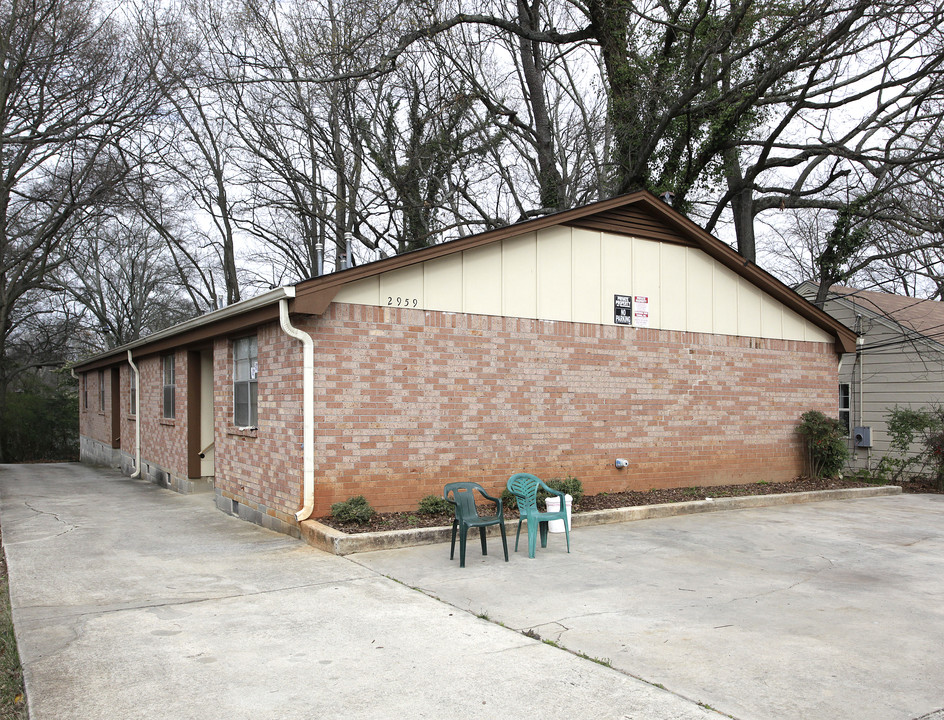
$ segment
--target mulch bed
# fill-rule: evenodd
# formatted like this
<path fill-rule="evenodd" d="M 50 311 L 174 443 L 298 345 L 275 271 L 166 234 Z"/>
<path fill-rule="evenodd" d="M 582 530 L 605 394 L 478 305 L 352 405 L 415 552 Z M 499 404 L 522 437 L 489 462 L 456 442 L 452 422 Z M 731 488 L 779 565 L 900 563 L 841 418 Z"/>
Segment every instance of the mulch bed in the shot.
<path fill-rule="evenodd" d="M 875 484 L 850 480 L 822 480 L 806 478 L 799 478 L 791 482 L 775 483 L 758 483 L 722 486 L 656 489 L 640 492 L 632 491 L 586 496 L 573 505 L 573 512 L 584 512 L 595 510 L 691 501 L 711 498 L 789 493 L 863 487 L 873 487 Z M 331 517 L 317 518 L 320 523 L 353 535 L 357 533 L 419 528 L 451 526 L 452 514 L 425 515 L 415 512 L 378 513 L 367 523 L 340 523 Z M 902 483 L 903 492 L 936 493 L 941 492 L 928 482 L 916 481 Z M 517 511 L 505 509 L 505 519 L 517 519 Z"/>

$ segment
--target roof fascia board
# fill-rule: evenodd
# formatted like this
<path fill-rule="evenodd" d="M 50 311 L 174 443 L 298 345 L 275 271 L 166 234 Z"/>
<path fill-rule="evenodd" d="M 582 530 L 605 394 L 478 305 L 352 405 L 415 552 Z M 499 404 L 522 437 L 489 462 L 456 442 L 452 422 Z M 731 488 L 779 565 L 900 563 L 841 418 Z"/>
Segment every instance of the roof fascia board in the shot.
<path fill-rule="evenodd" d="M 74 365 L 75 370 L 85 372 L 123 362 L 130 349 L 137 358 L 207 341 L 221 335 L 226 335 L 264 323 L 278 320 L 278 303 L 281 299 L 295 297 L 295 287 L 285 286 L 273 290 L 154 333 L 146 337 L 93 356 Z"/>
<path fill-rule="evenodd" d="M 292 312 L 319 315 L 326 310 L 339 290 L 348 283 L 545 228 L 573 223 L 589 216 L 629 205 L 640 205 L 678 232 L 686 244 L 690 242 L 804 318 L 835 336 L 838 352 L 852 352 L 855 348 L 855 333 L 753 263 L 648 192 L 638 191 L 577 208 L 547 215 L 531 220 L 454 240 L 346 270 L 303 281 L 293 286 L 283 287 L 180 324 L 76 364 L 75 368 L 84 371 L 119 363 L 129 350 L 151 354 L 204 341 L 279 318 L 276 303 L 283 298 L 292 299 Z"/>

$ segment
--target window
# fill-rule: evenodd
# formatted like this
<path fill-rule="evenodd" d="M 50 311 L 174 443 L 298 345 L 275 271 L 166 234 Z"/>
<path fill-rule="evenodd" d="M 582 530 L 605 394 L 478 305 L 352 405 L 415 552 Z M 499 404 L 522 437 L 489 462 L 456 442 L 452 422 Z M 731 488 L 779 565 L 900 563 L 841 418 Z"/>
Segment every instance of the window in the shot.
<path fill-rule="evenodd" d="M 844 429 L 846 436 L 849 436 L 851 428 L 850 424 L 851 412 L 851 403 L 850 385 L 846 383 L 839 385 L 839 419 L 841 424 Z"/>
<path fill-rule="evenodd" d="M 82 387 L 83 409 L 87 411 L 88 409 L 88 374 L 83 372 L 82 377 Z"/>
<path fill-rule="evenodd" d="M 166 419 L 175 419 L 175 369 L 174 367 L 175 355 L 162 356 L 163 378 L 163 417 Z"/>
<path fill-rule="evenodd" d="M 133 369 L 132 370 L 129 365 L 129 413 L 136 416 L 137 412 L 136 384 L 137 385 L 136 375 Z"/>
<path fill-rule="evenodd" d="M 234 422 L 237 427 L 254 427 L 258 424 L 257 413 L 257 379 L 258 369 L 257 346 L 257 338 L 255 336 L 235 340 L 233 352 L 234 366 Z"/>
<path fill-rule="evenodd" d="M 105 412 L 105 375 L 104 370 L 99 370 L 98 373 L 99 397 L 99 412 Z"/>

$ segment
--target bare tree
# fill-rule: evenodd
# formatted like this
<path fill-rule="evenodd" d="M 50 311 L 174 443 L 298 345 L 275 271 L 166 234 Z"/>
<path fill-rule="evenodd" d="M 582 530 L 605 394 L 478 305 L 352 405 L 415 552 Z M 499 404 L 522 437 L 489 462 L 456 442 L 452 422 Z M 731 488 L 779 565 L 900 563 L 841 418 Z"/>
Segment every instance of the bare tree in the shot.
<path fill-rule="evenodd" d="M 911 218 L 917 227 L 926 227 L 928 222 L 897 203 L 905 176 L 926 173 L 944 160 L 940 144 L 929 142 L 941 121 L 939 107 L 944 91 L 941 45 L 941 11 L 931 6 L 891 5 L 850 8 L 831 44 L 821 43 L 814 63 L 808 58 L 757 106 L 769 117 L 757 132 L 723 151 L 727 190 L 713 205 L 705 224 L 712 231 L 729 201 L 742 254 L 753 258 L 755 219 L 762 213 L 790 208 L 824 208 L 836 211 L 854 206 L 861 210 L 860 219 Z"/>
<path fill-rule="evenodd" d="M 239 302 L 241 294 L 236 248 L 237 183 L 234 170 L 235 145 L 226 115 L 228 109 L 212 86 L 210 69 L 213 60 L 199 30 L 205 21 L 221 22 L 218 6 L 194 3 L 170 9 L 157 5 L 142 5 L 137 8 L 138 29 L 137 38 L 148 60 L 155 84 L 160 88 L 167 111 L 162 122 L 151 124 L 148 140 L 139 151 L 140 167 L 144 168 L 135 187 L 141 214 L 173 249 L 180 267 L 195 270 L 201 279 L 201 298 L 213 309 L 217 308 L 215 268 L 220 270 L 226 305 Z M 181 218 L 195 208 L 201 222 L 186 222 Z M 215 261 L 211 270 L 201 263 L 209 256 Z"/>
<path fill-rule="evenodd" d="M 122 345 L 194 316 L 197 311 L 186 300 L 178 270 L 163 238 L 136 213 L 124 212 L 98 218 L 96 222 L 85 224 L 73 240 L 74 250 L 68 253 L 66 264 L 61 269 L 63 291 L 76 308 L 74 315 L 83 317 L 83 325 L 90 327 L 95 338 L 94 349 L 101 350 Z"/>
<path fill-rule="evenodd" d="M 515 6 L 513 11 L 484 4 L 468 8 L 458 1 L 449 15 L 441 4 L 424 3 L 414 6 L 419 27 L 403 33 L 377 61 L 342 73 L 307 75 L 304 80 L 318 82 L 390 72 L 407 47 L 467 24 L 491 27 L 518 38 L 535 119 L 531 128 L 539 158 L 538 176 L 548 178 L 547 189 L 555 183 L 546 151 L 547 104 L 536 91 L 545 54 L 534 51 L 539 45 L 564 49 L 592 42 L 605 70 L 613 186 L 610 193 L 640 188 L 674 191 L 676 207 L 698 213 L 712 230 L 726 212 L 732 212 L 740 250 L 749 259 L 756 257 L 753 224 L 758 214 L 779 207 L 824 207 L 838 210 L 849 198 L 873 192 L 893 168 L 935 161 L 937 154 L 930 146 L 905 160 L 894 139 L 909 137 L 914 123 L 928 121 L 927 102 L 941 96 L 941 10 L 928 3 L 808 0 L 760 5 L 747 0 L 723 3 L 682 0 L 633 4 L 615 0 L 592 0 L 580 4 L 561 0 L 554 11 L 542 12 L 538 4 Z M 873 177 L 865 186 L 850 193 L 845 181 L 852 172 L 846 161 Z M 838 115 L 863 103 L 874 105 L 849 127 Z M 822 129 L 817 137 L 807 138 L 807 123 Z"/>
<path fill-rule="evenodd" d="M 93 3 L 83 0 L 0 0 L 0 213 L 0 461 L 3 457 L 5 387 L 22 365 L 11 353 L 7 342 L 15 328 L 22 303 L 31 292 L 51 287 L 51 271 L 63 262 L 62 246 L 79 227 L 108 203 L 108 199 L 129 170 L 116 148 L 121 139 L 138 127 L 155 106 L 150 82 L 114 17 L 100 17 Z"/>
<path fill-rule="evenodd" d="M 379 6 L 356 3 L 282 3 L 245 0 L 229 18 L 203 24 L 215 55 L 216 89 L 225 100 L 231 132 L 241 145 L 236 171 L 247 194 L 248 208 L 239 215 L 238 227 L 248 235 L 264 242 L 269 251 L 267 258 L 283 265 L 279 273 L 295 279 L 318 274 L 319 248 L 339 259 L 344 256 L 346 235 L 352 233 L 362 243 L 371 244 L 358 230 L 367 213 L 361 193 L 363 156 L 359 125 L 358 92 L 360 80 L 352 76 L 314 84 L 303 79 L 314 74 L 341 75 L 372 55 L 370 39 L 380 32 L 371 22 Z"/>
<path fill-rule="evenodd" d="M 464 83 L 461 77 L 453 77 L 441 72 L 425 73 L 423 62 L 418 61 L 371 85 L 377 99 L 373 104 L 372 117 L 361 118 L 366 173 L 373 180 L 364 192 L 377 194 L 378 202 L 373 217 L 365 223 L 373 232 L 373 246 L 401 253 L 434 244 L 445 233 L 477 224 L 481 220 L 465 206 L 455 204 L 456 188 L 469 180 L 467 171 L 500 140 L 500 132 L 493 129 L 487 115 L 483 118 L 474 111 L 479 99 Z"/>

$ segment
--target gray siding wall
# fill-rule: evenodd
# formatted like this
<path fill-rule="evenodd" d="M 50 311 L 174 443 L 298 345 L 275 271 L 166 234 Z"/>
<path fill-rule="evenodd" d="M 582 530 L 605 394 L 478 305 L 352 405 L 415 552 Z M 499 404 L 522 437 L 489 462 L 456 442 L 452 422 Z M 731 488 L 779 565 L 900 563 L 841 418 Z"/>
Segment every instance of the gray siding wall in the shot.
<path fill-rule="evenodd" d="M 873 468 L 889 450 L 889 439 L 885 420 L 889 409 L 897 405 L 915 409 L 944 403 L 944 353 L 923 342 L 904 342 L 901 332 L 877 320 L 862 317 L 861 326 L 865 349 L 857 362 L 855 354 L 844 354 L 839 376 L 839 383 L 849 383 L 851 394 L 851 425 L 872 427 L 872 449 L 855 448 L 852 436 L 849 443 L 854 469 Z M 826 311 L 855 330 L 855 316 L 851 309 L 838 302 L 827 303 Z M 872 349 L 868 347 L 888 343 L 887 347 Z"/>

